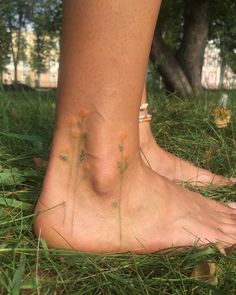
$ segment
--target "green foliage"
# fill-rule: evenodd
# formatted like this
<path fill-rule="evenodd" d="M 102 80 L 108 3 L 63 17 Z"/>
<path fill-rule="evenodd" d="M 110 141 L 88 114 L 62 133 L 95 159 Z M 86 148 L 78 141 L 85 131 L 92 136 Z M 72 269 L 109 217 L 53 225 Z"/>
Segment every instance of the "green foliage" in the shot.
<path fill-rule="evenodd" d="M 58 40 L 58 31 L 54 31 L 52 28 L 51 22 L 54 23 L 55 19 L 55 11 L 58 11 L 58 1 L 53 0 L 47 1 L 41 0 L 36 3 L 34 7 L 34 15 L 32 21 L 35 37 L 33 48 L 31 50 L 31 57 L 30 64 L 32 69 L 36 71 L 38 78 L 38 82 L 40 79 L 40 74 L 46 72 L 48 69 L 50 61 L 50 54 L 52 49 L 56 49 L 57 44 Z M 59 20 L 56 21 L 59 31 L 60 27 Z"/>
<path fill-rule="evenodd" d="M 106 255 L 94 255 L 73 251 L 48 248 L 44 240 L 37 240 L 34 236 L 32 231 L 33 213 L 34 205 L 39 194 L 43 176 L 41 172 L 33 166 L 32 158 L 36 156 L 47 159 L 50 149 L 50 139 L 53 128 L 55 94 L 39 93 L 0 93 L 0 157 L 1 171 L 12 175 L 0 184 L 0 294 L 75 294 L 98 295 L 102 294 L 121 295 L 153 294 L 168 295 L 191 295 L 222 294 L 236 295 L 235 267 L 236 255 L 235 251 L 229 256 L 223 256 L 215 247 L 211 246 L 201 249 L 191 248 L 180 251 L 161 252 L 150 255 L 134 255 L 133 253 Z M 221 92 L 206 92 L 204 97 L 197 102 L 167 96 L 162 93 L 149 93 L 151 111 L 153 115 L 152 128 L 155 135 L 162 147 L 178 155 L 195 163 L 226 175 L 235 175 L 236 140 L 235 136 L 236 124 L 236 103 L 232 98 L 230 106 L 234 119 L 228 127 L 222 130 L 215 127 L 211 116 L 212 110 L 218 103 Z M 211 261 L 217 264 L 221 272 L 218 284 L 214 285 L 196 280 L 192 275 L 193 270 L 201 261 Z M 199 190 L 212 199 L 230 201 L 235 199 L 235 186 L 220 188 L 206 188 Z M 228 93 L 231 98 L 235 97 L 235 91 Z"/>
<path fill-rule="evenodd" d="M 52 48 L 54 47 L 52 40 L 50 40 L 40 28 L 39 28 L 35 30 L 35 36 L 34 45 L 31 49 L 31 58 L 29 62 L 31 66 L 32 69 L 35 70 L 38 76 L 38 81 L 41 79 L 39 78 L 40 74 L 45 72 L 48 70 L 50 53 Z"/>
<path fill-rule="evenodd" d="M 236 52 L 235 54 L 236 46 L 236 20 L 235 16 L 236 8 L 236 2 L 233 0 L 227 0 L 223 1 L 219 0 L 210 1 L 209 38 L 209 40 L 213 40 L 216 45 L 221 51 L 221 55 L 224 60 L 225 64 L 229 65 L 234 72 L 236 72 Z M 184 9 L 187 9 L 188 5 L 187 4 L 191 5 L 191 1 L 187 0 L 168 0 L 163 2 L 158 23 L 158 30 L 161 30 L 163 38 L 170 48 L 174 50 L 178 50 L 180 45 L 183 34 L 184 14 Z"/>
<path fill-rule="evenodd" d="M 184 1 L 182 0 L 166 0 L 168 1 L 163 1 L 162 4 L 160 14 L 158 21 L 157 28 L 159 30 L 161 30 L 163 38 L 170 48 L 176 50 L 179 48 L 182 36 L 183 27 L 184 19 Z"/>
<path fill-rule="evenodd" d="M 47 70 L 47 61 L 51 49 L 56 47 L 61 30 L 62 14 L 62 1 L 58 0 L 42 0 L 38 1 L 30 0 L 8 0 L 10 1 L 0 0 L 0 8 L 1 6 L 0 15 L 0 72 L 9 61 L 8 58 L 10 54 L 12 56 L 16 72 L 19 61 L 26 60 L 26 49 L 28 45 L 23 35 L 24 30 L 34 29 L 35 35 L 34 47 L 30 49 L 32 50 L 31 59 L 29 62 L 33 70 L 39 75 Z"/>
<path fill-rule="evenodd" d="M 26 45 L 25 40 L 22 34 L 23 30 L 25 30 L 30 21 L 32 14 L 33 0 L 7 0 L 9 1 L 0 0 L 0 5 L 1 9 L 0 14 L 1 19 L 6 29 L 9 34 L 8 38 L 10 38 L 9 43 L 9 47 L 11 55 L 12 56 L 15 69 L 15 80 L 17 80 L 17 66 L 20 60 L 25 60 L 26 57 L 25 54 Z"/>
<path fill-rule="evenodd" d="M 40 27 L 46 34 L 51 36 L 54 37 L 59 37 L 61 33 L 62 21 L 62 9 L 63 5 L 62 4 L 62 0 L 40 0 L 35 3 L 34 10 L 34 12 L 33 25 L 36 29 Z"/>
<path fill-rule="evenodd" d="M 32 0 L 10 0 L 6 1 L 4 0 L 0 0 L 1 14 L 2 19 L 4 20 L 7 25 L 9 30 L 13 32 L 17 32 L 21 29 L 25 28 L 31 19 L 33 10 L 34 1 Z"/>
<path fill-rule="evenodd" d="M 63 1 L 61 0 L 44 0 L 44 1 L 48 8 L 47 11 L 47 15 L 48 17 L 46 23 L 47 29 L 49 34 L 54 35 L 52 36 L 60 37 L 62 26 L 62 17 Z"/>
<path fill-rule="evenodd" d="M 236 20 L 235 16 L 236 8 L 236 2 L 233 0 L 226 0 L 224 1 L 216 0 L 211 2 L 211 9 L 210 32 L 209 37 L 214 41 L 217 46 L 221 51 L 221 57 L 223 60 L 224 65 L 228 64 L 235 73 L 236 71 Z"/>
<path fill-rule="evenodd" d="M 11 289 L 9 290 L 9 294 L 15 295 L 20 294 L 21 281 L 22 281 L 23 276 L 25 268 L 26 260 L 26 256 L 23 254 L 21 254 L 18 267 L 17 268 L 14 274 L 13 278 L 11 282 Z"/>
<path fill-rule="evenodd" d="M 10 35 L 4 22 L 1 18 L 0 20 L 0 84 L 2 81 L 2 73 L 5 68 L 5 67 L 9 62 L 9 53 L 10 39 Z"/>
<path fill-rule="evenodd" d="M 210 1 L 210 9 L 209 32 L 209 40 L 213 40 L 216 45 L 221 51 L 221 57 L 224 59 L 224 63 L 230 66 L 233 71 L 236 72 L 236 52 L 235 54 L 236 46 L 236 20 L 234 11 L 236 11 L 236 2 L 233 0 L 228 0 L 224 1 L 218 0 Z M 167 0 L 162 3 L 161 11 L 158 23 L 158 30 L 162 31 L 163 38 L 170 48 L 176 50 L 179 48 L 183 34 L 184 14 L 184 9 L 188 9 L 191 4 L 191 0 L 180 0 L 176 1 L 172 0 Z"/>

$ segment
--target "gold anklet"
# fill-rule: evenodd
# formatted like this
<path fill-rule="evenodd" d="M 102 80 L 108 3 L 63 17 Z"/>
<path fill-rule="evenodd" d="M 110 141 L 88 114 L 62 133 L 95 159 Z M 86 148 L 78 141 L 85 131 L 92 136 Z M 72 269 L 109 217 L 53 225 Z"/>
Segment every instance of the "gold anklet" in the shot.
<path fill-rule="evenodd" d="M 152 115 L 147 113 L 148 114 L 140 115 L 139 116 L 139 123 L 150 122 L 152 118 Z M 148 103 L 145 103 L 141 105 L 140 110 L 141 112 L 146 111 L 148 107 Z"/>
<path fill-rule="evenodd" d="M 147 114 L 145 115 L 140 115 L 139 118 L 139 123 L 148 122 L 150 122 L 152 118 L 152 115 L 151 114 Z"/>

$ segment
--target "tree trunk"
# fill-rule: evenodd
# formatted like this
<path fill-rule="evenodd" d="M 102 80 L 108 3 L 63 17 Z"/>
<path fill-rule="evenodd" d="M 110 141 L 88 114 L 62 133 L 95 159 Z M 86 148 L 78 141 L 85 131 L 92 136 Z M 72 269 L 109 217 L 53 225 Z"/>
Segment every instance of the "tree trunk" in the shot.
<path fill-rule="evenodd" d="M 179 64 L 174 54 L 163 41 L 160 32 L 156 31 L 152 46 L 151 53 L 150 57 L 152 62 L 156 65 L 158 70 L 162 77 L 167 91 L 180 93 L 182 96 L 193 95 L 191 86 L 188 81 Z"/>
<path fill-rule="evenodd" d="M 40 72 L 38 69 L 37 74 L 37 87 L 40 88 Z"/>
<path fill-rule="evenodd" d="M 184 25 L 184 33 L 180 48 L 178 52 L 178 57 L 180 64 L 188 79 L 192 87 L 194 93 L 197 97 L 202 93 L 203 89 L 201 82 L 202 70 L 203 65 L 205 48 L 207 43 L 208 36 L 209 20 L 209 0 L 186 0 L 185 8 Z"/>
<path fill-rule="evenodd" d="M 4 84 L 3 83 L 3 71 L 0 67 L 0 85 Z"/>
<path fill-rule="evenodd" d="M 18 62 L 15 61 L 13 62 L 14 66 L 14 82 L 16 82 L 17 84 L 18 80 Z"/>
<path fill-rule="evenodd" d="M 19 14 L 19 26 L 17 30 L 16 37 L 16 46 L 14 46 L 14 33 L 12 24 L 11 19 L 8 20 L 9 24 L 11 40 L 10 43 L 11 47 L 11 51 L 13 60 L 14 68 L 14 81 L 17 82 L 18 82 L 18 65 L 20 57 L 20 52 L 22 28 L 22 24 L 23 18 L 22 14 Z M 14 48 L 15 47 L 17 48 Z"/>
<path fill-rule="evenodd" d="M 17 82 L 18 80 L 18 67 L 17 54 L 15 53 L 14 46 L 14 38 L 12 28 L 10 24 L 10 32 L 11 38 L 10 43 L 11 53 L 13 61 L 14 71 L 14 81 Z"/>
<path fill-rule="evenodd" d="M 183 36 L 178 52 L 173 52 L 164 41 L 162 37 L 162 33 L 160 29 L 161 25 L 159 26 L 155 33 L 150 56 L 151 60 L 157 68 L 164 81 L 164 83 L 168 91 L 179 93 L 182 96 L 194 95 L 199 96 L 203 90 L 201 83 L 202 69 L 204 58 L 205 46 L 206 48 L 208 34 L 209 6 L 209 0 L 185 0 L 185 9 L 183 33 Z"/>

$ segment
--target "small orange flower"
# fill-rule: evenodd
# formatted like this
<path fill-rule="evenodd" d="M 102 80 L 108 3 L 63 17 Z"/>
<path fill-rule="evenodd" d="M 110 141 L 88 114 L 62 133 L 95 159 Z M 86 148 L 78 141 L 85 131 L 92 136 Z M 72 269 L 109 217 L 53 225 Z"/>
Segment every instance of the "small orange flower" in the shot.
<path fill-rule="evenodd" d="M 71 136 L 74 138 L 80 138 L 81 132 L 80 130 L 76 128 L 77 129 L 73 128 L 71 131 Z"/>
<path fill-rule="evenodd" d="M 67 124 L 69 127 L 73 127 L 76 126 L 77 122 L 76 118 L 75 117 L 71 117 L 67 119 Z"/>
<path fill-rule="evenodd" d="M 85 108 L 81 108 L 78 113 L 80 114 L 78 115 L 82 118 L 86 118 L 89 114 L 89 111 Z"/>

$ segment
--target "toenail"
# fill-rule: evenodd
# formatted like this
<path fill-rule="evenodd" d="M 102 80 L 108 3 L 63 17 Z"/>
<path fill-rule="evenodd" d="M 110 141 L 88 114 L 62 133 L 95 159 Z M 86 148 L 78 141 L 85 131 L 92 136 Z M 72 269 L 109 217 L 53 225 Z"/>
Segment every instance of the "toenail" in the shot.
<path fill-rule="evenodd" d="M 80 130 L 78 129 L 72 129 L 71 132 L 71 136 L 74 138 L 79 138 L 81 134 Z"/>
<path fill-rule="evenodd" d="M 227 203 L 227 205 L 231 208 L 236 209 L 236 202 L 231 202 Z"/>

